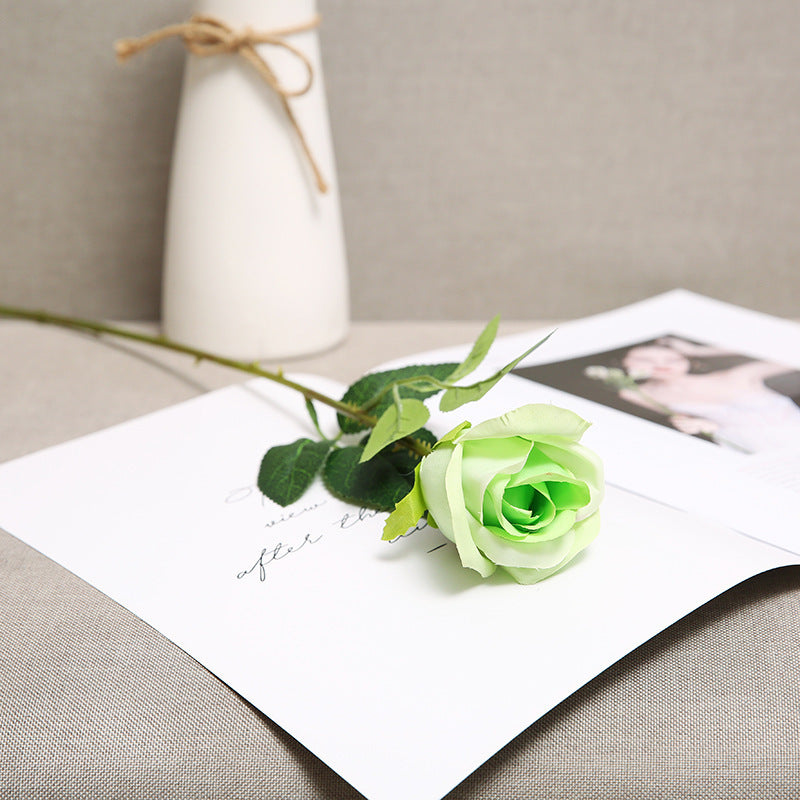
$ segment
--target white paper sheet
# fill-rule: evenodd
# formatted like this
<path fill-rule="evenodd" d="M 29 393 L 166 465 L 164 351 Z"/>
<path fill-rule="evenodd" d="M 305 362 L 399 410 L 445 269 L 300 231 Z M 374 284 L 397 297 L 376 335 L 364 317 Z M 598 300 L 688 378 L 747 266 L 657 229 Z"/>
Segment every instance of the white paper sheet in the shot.
<path fill-rule="evenodd" d="M 316 486 L 294 506 L 284 510 L 261 498 L 251 483 L 265 447 L 311 433 L 301 400 L 288 391 L 259 381 L 225 389 L 111 429 L 0 466 L 0 525 L 114 598 L 179 645 L 326 762 L 370 800 L 439 799 L 520 732 L 599 672 L 682 616 L 741 580 L 770 568 L 796 562 L 798 557 L 715 524 L 611 486 L 604 504 L 602 533 L 589 549 L 562 573 L 531 587 L 519 586 L 500 573 L 485 581 L 460 567 L 453 547 L 434 529 L 423 529 L 391 544 L 379 541 L 383 517 L 342 504 Z M 535 384 L 514 378 L 464 415 L 477 420 L 511 404 Z M 336 392 L 338 388 L 316 379 L 321 388 Z M 602 429 L 594 442 L 604 446 Z"/>

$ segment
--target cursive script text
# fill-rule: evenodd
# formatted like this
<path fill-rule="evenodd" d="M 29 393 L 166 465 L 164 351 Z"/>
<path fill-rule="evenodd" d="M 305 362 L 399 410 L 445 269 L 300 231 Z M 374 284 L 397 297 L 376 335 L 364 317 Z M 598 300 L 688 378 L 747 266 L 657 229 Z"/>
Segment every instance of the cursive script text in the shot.
<path fill-rule="evenodd" d="M 333 522 L 334 525 L 343 530 L 351 528 L 360 523 L 377 516 L 380 512 L 376 510 L 363 507 L 354 513 L 347 512 L 341 517 Z"/>
<path fill-rule="evenodd" d="M 266 580 L 266 567 L 271 564 L 298 552 L 307 545 L 313 545 L 320 541 L 323 537 L 320 535 L 315 537 L 310 533 L 306 533 L 303 539 L 299 545 L 288 545 L 281 542 L 275 545 L 272 549 L 264 548 L 255 562 L 250 568 L 237 574 L 237 579 L 242 579 L 251 574 L 257 571 L 259 578 L 262 582 Z"/>

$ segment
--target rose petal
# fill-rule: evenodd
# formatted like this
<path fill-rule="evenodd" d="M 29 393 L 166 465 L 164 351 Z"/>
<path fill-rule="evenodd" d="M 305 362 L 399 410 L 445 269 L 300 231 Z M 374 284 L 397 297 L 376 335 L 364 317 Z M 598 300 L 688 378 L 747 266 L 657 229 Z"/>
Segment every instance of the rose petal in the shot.
<path fill-rule="evenodd" d="M 466 509 L 461 484 L 462 447 L 458 444 L 451 446 L 438 448 L 422 460 L 419 474 L 424 501 L 442 533 L 455 543 L 463 566 L 474 569 L 485 578 L 495 572 L 495 565 L 481 554 L 472 538 L 470 524 L 474 520 Z"/>
<path fill-rule="evenodd" d="M 507 480 L 507 476 L 499 476 L 489 484 L 483 499 L 481 521 L 484 526 L 496 526 L 500 529 L 505 531 L 509 537 L 516 538 L 520 535 L 512 520 L 508 519 L 504 507 L 504 499 Z M 531 522 L 529 514 L 527 521 Z"/>
<path fill-rule="evenodd" d="M 512 525 L 516 528 L 520 526 L 528 526 L 535 523 L 539 523 L 543 513 L 554 512 L 555 510 L 548 498 L 539 493 L 533 486 L 527 485 L 516 487 L 506 488 L 502 495 L 501 508 L 502 516 Z"/>
<path fill-rule="evenodd" d="M 504 439 L 479 441 L 460 444 L 464 447 L 462 469 L 464 492 L 468 508 L 478 519 L 482 515 L 483 498 L 490 483 L 500 477 L 507 477 L 518 472 L 526 462 L 532 447 L 531 442 L 519 437 L 513 437 Z"/>
<path fill-rule="evenodd" d="M 541 494 L 551 499 L 555 508 L 581 508 L 590 502 L 591 495 L 584 481 L 574 478 L 573 473 L 547 456 L 538 446 L 533 446 L 524 467 L 509 480 L 506 497 L 511 489 L 527 484 L 533 484 L 540 490 Z M 549 523 L 552 515 L 545 521 Z M 576 487 L 570 490 L 569 485 Z M 540 528 L 541 524 L 534 526 Z M 565 445 L 571 446 L 572 442 Z"/>
<path fill-rule="evenodd" d="M 464 431 L 458 439 L 463 442 L 491 438 L 500 438 L 518 436 L 526 432 L 531 432 L 530 438 L 557 436 L 576 442 L 591 425 L 572 411 L 548 404 L 529 404 L 493 419 L 488 420 Z"/>
<path fill-rule="evenodd" d="M 532 446 L 525 464 L 518 472 L 514 474 L 509 482 L 510 487 L 526 484 L 532 484 L 561 477 L 573 477 L 572 472 L 557 463 L 546 455 L 536 446 Z"/>
<path fill-rule="evenodd" d="M 548 481 L 547 485 L 548 487 L 551 499 L 558 509 L 562 509 L 566 508 L 576 510 L 581 509 L 589 504 L 591 499 L 591 493 L 589 488 L 585 482 Z"/>
<path fill-rule="evenodd" d="M 546 482 L 529 487 L 533 490 L 533 497 L 530 506 L 531 510 L 528 522 L 522 524 L 522 532 L 526 533 L 538 530 L 552 523 L 557 513 L 557 509 L 551 498 Z M 506 489 L 504 500 L 512 493 L 522 487 L 512 487 Z"/>
<path fill-rule="evenodd" d="M 577 443 L 566 443 L 562 445 L 553 445 L 541 443 L 537 443 L 537 447 L 546 455 L 563 465 L 573 473 L 575 477 L 586 483 L 590 493 L 590 500 L 587 506 L 580 511 L 578 519 L 584 519 L 592 515 L 599 506 L 604 494 L 604 472 L 601 460 L 593 451 Z"/>
<path fill-rule="evenodd" d="M 529 543 L 542 542 L 557 538 L 565 534 L 568 529 L 575 523 L 577 516 L 576 511 L 569 509 L 557 511 L 552 522 L 545 526 L 534 528 L 523 538 L 516 540 L 525 543 Z"/>
<path fill-rule="evenodd" d="M 508 476 L 500 475 L 495 477 L 490 483 L 482 499 L 481 515 L 478 518 L 483 525 L 492 526 L 501 526 L 500 521 L 503 515 L 502 506 L 502 499 L 506 486 Z"/>
<path fill-rule="evenodd" d="M 537 491 L 535 487 L 531 485 L 514 486 L 507 486 L 502 497 L 503 508 L 516 511 L 528 517 L 535 513 L 535 506 L 537 503 Z"/>
<path fill-rule="evenodd" d="M 589 545 L 599 532 L 600 524 L 600 514 L 596 513 L 576 524 L 573 530 L 574 537 L 571 549 L 564 559 L 558 564 L 552 567 L 543 569 L 533 568 L 519 568 L 507 566 L 502 566 L 518 583 L 528 585 L 538 582 L 556 573 L 569 563 L 579 552 Z"/>
<path fill-rule="evenodd" d="M 552 567 L 561 562 L 569 552 L 573 544 L 574 533 L 571 529 L 575 519 L 574 512 L 566 511 L 559 515 L 553 524 L 563 528 L 557 536 L 529 542 L 512 541 L 507 538 L 495 535 L 492 531 L 482 527 L 474 532 L 476 544 L 486 557 L 498 565 L 540 569 Z M 563 514 L 566 518 L 563 524 L 558 520 Z"/>

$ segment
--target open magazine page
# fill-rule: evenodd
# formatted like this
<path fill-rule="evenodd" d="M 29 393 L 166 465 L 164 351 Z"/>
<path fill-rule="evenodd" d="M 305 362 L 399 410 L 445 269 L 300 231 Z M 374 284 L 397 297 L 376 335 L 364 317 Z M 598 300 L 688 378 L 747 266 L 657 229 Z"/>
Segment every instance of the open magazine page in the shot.
<path fill-rule="evenodd" d="M 326 762 L 370 800 L 437 800 L 547 711 L 628 652 L 712 597 L 758 572 L 798 561 L 796 556 L 708 520 L 612 486 L 602 507 L 603 528 L 594 543 L 563 571 L 534 586 L 521 586 L 499 571 L 487 580 L 461 567 L 454 547 L 436 530 L 423 524 L 391 543 L 380 540 L 384 516 L 336 501 L 318 483 L 294 505 L 282 509 L 261 496 L 252 484 L 265 448 L 313 433 L 301 397 L 280 387 L 256 381 L 232 387 L 0 466 L 0 526 L 114 598 L 172 640 Z M 593 444 L 608 462 L 613 483 L 620 485 L 627 476 L 614 448 L 625 449 L 637 464 L 648 463 L 660 445 L 628 435 L 610 409 L 615 435 L 593 411 L 603 406 L 587 399 L 584 414 L 595 421 Z M 477 420 L 556 391 L 512 375 L 481 402 L 449 416 Z M 560 351 L 548 345 L 548 359 L 576 356 L 559 334 Z M 687 437 L 662 426 L 636 421 L 681 441 Z M 723 452 L 718 445 L 689 440 L 697 451 Z M 439 416 L 433 420 L 436 434 L 444 434 L 452 422 Z M 339 394 L 341 387 L 315 379 L 321 390 Z M 559 392 L 557 398 L 576 408 L 579 400 Z M 332 427 L 332 416 L 322 413 L 321 425 Z"/>
<path fill-rule="evenodd" d="M 502 403 L 546 402 L 571 408 L 593 424 L 583 440 L 599 452 L 605 463 L 607 480 L 614 485 L 723 524 L 739 532 L 797 553 L 800 547 L 800 325 L 739 308 L 680 290 L 628 307 L 564 325 L 516 369 L 504 389 L 502 400 L 490 394 L 479 404 L 482 417 L 502 412 Z M 514 357 L 546 331 L 500 339 L 483 369 L 487 372 Z M 432 361 L 448 358 L 446 351 L 426 355 Z"/>

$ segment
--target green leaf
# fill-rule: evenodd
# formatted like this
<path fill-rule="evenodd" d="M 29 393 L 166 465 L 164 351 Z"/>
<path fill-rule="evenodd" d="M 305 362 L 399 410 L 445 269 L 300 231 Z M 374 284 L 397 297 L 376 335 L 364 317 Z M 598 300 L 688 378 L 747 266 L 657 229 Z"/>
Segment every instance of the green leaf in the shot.
<path fill-rule="evenodd" d="M 335 449 L 326 460 L 323 472 L 323 480 L 329 492 L 343 501 L 360 506 L 386 511 L 392 510 L 397 502 L 409 492 L 412 486 L 412 477 L 400 474 L 390 461 L 379 453 L 364 464 L 360 460 L 363 448 L 356 446 Z"/>
<path fill-rule="evenodd" d="M 388 541 L 403 535 L 418 522 L 427 509 L 423 497 L 419 480 L 419 464 L 415 470 L 414 485 L 410 492 L 396 504 L 395 508 L 387 519 L 383 530 L 382 539 Z"/>
<path fill-rule="evenodd" d="M 471 427 L 471 423 L 468 421 L 464 421 L 439 439 L 434 445 L 437 447 L 454 440 L 462 431 Z"/>
<path fill-rule="evenodd" d="M 477 368 L 486 356 L 496 336 L 500 319 L 499 314 L 489 322 L 476 340 L 471 351 L 467 357 L 447 378 L 447 382 L 455 382 L 467 376 Z"/>
<path fill-rule="evenodd" d="M 349 387 L 343 396 L 342 401 L 358 407 L 365 406 L 395 381 L 416 377 L 429 376 L 437 380 L 445 380 L 458 365 L 454 363 L 410 366 L 365 375 Z M 425 389 L 402 386 L 398 388 L 401 398 L 412 398 L 420 401 L 432 396 L 441 391 L 437 386 Z M 354 433 L 367 429 L 367 425 L 338 414 L 338 423 L 343 433 Z M 388 391 L 369 412 L 377 417 L 381 416 L 384 411 L 393 404 L 392 391 Z"/>
<path fill-rule="evenodd" d="M 331 443 L 327 441 L 318 442 L 307 438 L 302 438 L 290 444 L 271 447 L 262 459 L 257 480 L 257 486 L 262 493 L 279 505 L 286 506 L 297 500 L 307 489 L 322 466 L 331 447 Z"/>
<path fill-rule="evenodd" d="M 476 383 L 462 387 L 451 387 L 442 396 L 439 407 L 443 411 L 452 411 L 466 403 L 478 400 L 490 391 L 494 385 L 513 369 L 520 362 L 547 340 L 553 334 L 551 332 L 521 355 L 505 366 L 492 376 Z"/>
<path fill-rule="evenodd" d="M 413 433 L 426 423 L 430 415 L 424 403 L 418 400 L 408 398 L 400 400 L 400 407 L 399 412 L 396 404 L 389 406 L 380 417 L 377 423 L 373 429 L 365 446 L 361 458 L 362 462 L 368 461 L 388 445 Z"/>
<path fill-rule="evenodd" d="M 309 398 L 305 398 L 305 405 L 314 426 L 315 430 L 319 433 L 322 438 L 325 438 L 320 428 L 319 423 L 317 412 L 315 407 L 313 403 Z"/>

